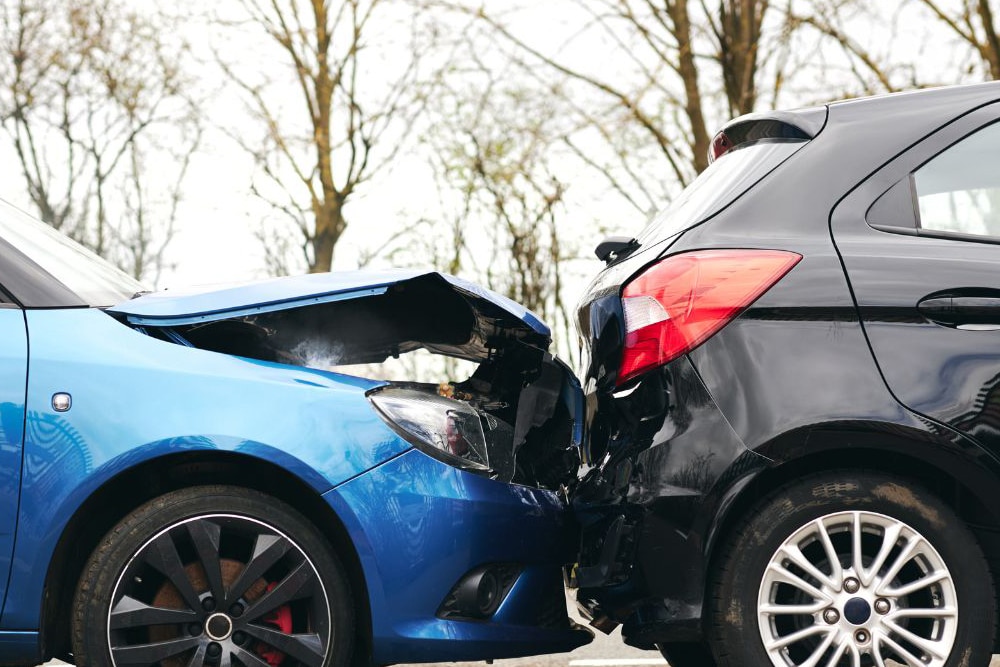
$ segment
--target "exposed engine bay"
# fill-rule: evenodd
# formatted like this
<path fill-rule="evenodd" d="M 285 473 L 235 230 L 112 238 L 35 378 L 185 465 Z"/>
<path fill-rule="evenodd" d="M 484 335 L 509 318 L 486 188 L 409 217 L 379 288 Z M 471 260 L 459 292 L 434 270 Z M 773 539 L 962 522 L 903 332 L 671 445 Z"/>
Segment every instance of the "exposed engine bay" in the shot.
<path fill-rule="evenodd" d="M 437 382 L 388 382 L 368 393 L 379 414 L 403 437 L 430 455 L 462 459 L 462 467 L 498 480 L 551 489 L 570 484 L 576 477 L 582 428 L 582 406 L 577 378 L 563 363 L 548 352 L 549 337 L 505 309 L 442 278 L 439 274 L 430 273 L 393 284 L 384 289 L 320 302 L 238 312 L 229 317 L 192 317 L 189 322 L 172 321 L 170 326 L 131 323 L 146 334 L 173 343 L 259 360 L 336 371 L 344 365 L 377 364 L 420 349 L 479 364 L 468 379 Z M 377 365 L 367 374 L 378 379 Z"/>

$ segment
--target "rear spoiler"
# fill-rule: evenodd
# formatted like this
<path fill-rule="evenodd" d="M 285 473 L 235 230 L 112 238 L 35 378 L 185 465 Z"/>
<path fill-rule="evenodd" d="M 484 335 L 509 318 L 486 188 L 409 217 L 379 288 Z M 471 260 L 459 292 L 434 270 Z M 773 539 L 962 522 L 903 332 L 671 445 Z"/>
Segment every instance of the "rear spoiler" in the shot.
<path fill-rule="evenodd" d="M 732 120 L 714 137 L 709 149 L 708 159 L 710 163 L 737 147 L 761 140 L 776 140 L 803 141 L 812 139 L 821 131 L 826 122 L 827 110 L 825 106 L 792 111 L 777 111 L 745 115 Z"/>

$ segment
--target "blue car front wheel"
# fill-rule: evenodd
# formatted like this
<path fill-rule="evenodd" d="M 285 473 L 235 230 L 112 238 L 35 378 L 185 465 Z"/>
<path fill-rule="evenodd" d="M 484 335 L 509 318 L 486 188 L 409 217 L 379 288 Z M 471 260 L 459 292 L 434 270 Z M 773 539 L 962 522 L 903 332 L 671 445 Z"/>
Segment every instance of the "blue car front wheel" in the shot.
<path fill-rule="evenodd" d="M 105 537 L 86 565 L 74 599 L 73 644 L 77 664 L 98 666 L 223 667 L 338 667 L 349 662 L 354 632 L 354 608 L 342 565 L 315 527 L 289 506 L 257 492 L 236 487 L 202 486 L 172 492 L 143 505 L 125 518 Z"/>

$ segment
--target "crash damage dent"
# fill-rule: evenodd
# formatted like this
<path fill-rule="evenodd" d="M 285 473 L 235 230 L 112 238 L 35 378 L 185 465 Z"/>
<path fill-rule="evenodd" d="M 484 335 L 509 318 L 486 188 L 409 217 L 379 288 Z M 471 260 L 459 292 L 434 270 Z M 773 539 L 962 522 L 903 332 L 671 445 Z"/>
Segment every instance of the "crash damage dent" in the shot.
<path fill-rule="evenodd" d="M 358 283 L 346 290 L 325 294 L 307 293 L 272 303 L 257 304 L 232 301 L 212 312 L 185 312 L 183 297 L 169 307 L 122 304 L 110 311 L 144 334 L 172 343 L 259 360 L 329 370 L 361 364 L 377 364 L 423 348 L 438 355 L 475 362 L 477 368 L 468 379 L 436 383 L 388 382 L 369 393 L 374 405 L 386 416 L 382 407 L 394 394 L 425 395 L 429 401 L 459 402 L 448 414 L 475 416 L 471 427 L 483 430 L 481 447 L 453 442 L 449 432 L 449 443 L 456 455 L 487 465 L 493 479 L 555 490 L 575 480 L 582 437 L 583 401 L 580 385 L 568 366 L 547 351 L 550 341 L 549 329 L 529 312 L 496 294 L 442 273 L 424 273 L 377 285 Z M 199 294 L 199 307 L 207 296 Z"/>

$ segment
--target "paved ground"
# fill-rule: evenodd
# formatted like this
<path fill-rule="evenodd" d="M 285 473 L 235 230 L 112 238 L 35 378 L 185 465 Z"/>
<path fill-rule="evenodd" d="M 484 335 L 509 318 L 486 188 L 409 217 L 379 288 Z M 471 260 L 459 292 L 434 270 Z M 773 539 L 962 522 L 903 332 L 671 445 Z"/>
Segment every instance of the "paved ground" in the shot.
<path fill-rule="evenodd" d="M 595 631 L 595 641 L 570 653 L 515 659 L 499 660 L 495 661 L 493 667 L 637 667 L 643 666 L 663 667 L 667 664 L 657 652 L 642 651 L 629 647 L 622 643 L 619 629 L 608 636 Z M 444 663 L 435 667 L 458 667 L 463 664 L 469 667 L 486 667 L 483 662 L 477 663 Z M 407 667 L 429 667 L 412 665 Z"/>
<path fill-rule="evenodd" d="M 495 661 L 494 667 L 663 667 L 668 664 L 655 652 L 641 651 L 627 646 L 621 641 L 619 629 L 609 636 L 595 630 L 595 641 L 570 653 Z M 464 665 L 468 667 L 487 667 L 483 661 L 474 663 L 443 663 L 437 667 L 458 667 Z M 577 622 L 586 625 L 584 621 L 575 614 L 574 606 L 567 601 L 572 615 Z M 48 663 L 43 667 L 64 666 L 64 662 L 55 661 Z M 403 667 L 431 667 L 413 665 Z M 999 660 L 996 667 L 1000 667 Z"/>
<path fill-rule="evenodd" d="M 626 646 L 621 640 L 619 630 L 608 636 L 595 631 L 595 641 L 570 653 L 495 661 L 493 667 L 664 667 L 668 664 L 655 652 L 642 651 Z M 475 663 L 443 663 L 435 665 L 406 665 L 401 667 L 486 667 L 485 662 Z M 1000 667 L 1000 657 L 995 655 L 989 667 Z M 63 662 L 55 661 L 47 664 L 43 667 L 65 666 Z M 583 623 L 582 619 L 575 616 L 573 605 L 569 605 L 571 613 L 577 621 Z"/>
<path fill-rule="evenodd" d="M 492 667 L 663 667 L 667 664 L 654 653 L 635 650 L 621 644 L 620 639 L 616 633 L 609 637 L 601 639 L 602 635 L 591 645 L 578 649 L 571 653 L 512 660 L 497 660 Z M 486 667 L 485 663 L 446 663 L 436 667 Z M 995 656 L 989 667 L 1000 667 L 1000 656 Z M 45 667 L 65 666 L 62 662 L 47 663 Z M 422 665 L 418 667 L 434 667 L 427 665 Z"/>
<path fill-rule="evenodd" d="M 595 643 L 570 653 L 513 660 L 497 660 L 492 667 L 663 667 L 667 664 L 654 653 L 634 650 L 620 643 L 620 639 L 616 634 L 602 640 L 598 639 Z M 440 667 L 486 667 L 485 663 L 446 663 Z M 989 667 L 1000 667 L 1000 656 L 995 656 Z M 62 662 L 47 663 L 45 667 L 65 666 Z M 427 665 L 421 667 L 433 667 Z"/>
<path fill-rule="evenodd" d="M 569 653 L 518 659 L 496 660 L 493 667 L 664 667 L 667 663 L 659 657 L 659 653 L 641 651 L 624 646 L 617 631 L 610 636 L 606 636 L 598 632 L 595 642 Z M 444 663 L 438 667 L 486 667 L 485 662 L 475 663 Z M 54 661 L 44 667 L 64 666 L 65 663 Z M 1000 667 L 999 660 L 996 667 Z M 425 665 L 418 667 L 429 667 Z"/>

